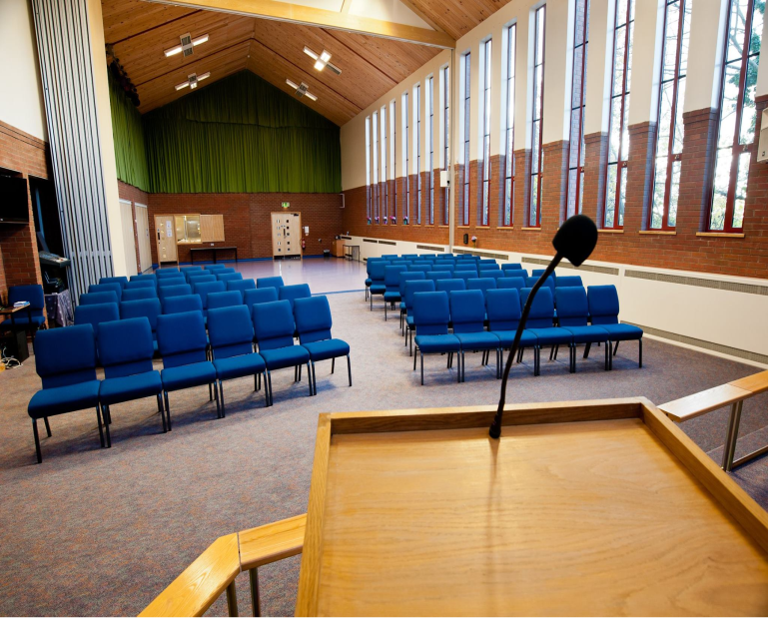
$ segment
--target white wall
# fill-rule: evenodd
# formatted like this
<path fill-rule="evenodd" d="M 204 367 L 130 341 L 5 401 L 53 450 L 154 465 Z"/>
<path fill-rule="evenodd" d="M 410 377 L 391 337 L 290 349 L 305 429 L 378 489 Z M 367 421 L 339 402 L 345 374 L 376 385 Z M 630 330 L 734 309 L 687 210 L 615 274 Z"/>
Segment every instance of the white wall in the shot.
<path fill-rule="evenodd" d="M 43 97 L 38 62 L 33 18 L 28 0 L 0 0 L 0 80 L 0 120 L 41 140 L 48 141 Z"/>

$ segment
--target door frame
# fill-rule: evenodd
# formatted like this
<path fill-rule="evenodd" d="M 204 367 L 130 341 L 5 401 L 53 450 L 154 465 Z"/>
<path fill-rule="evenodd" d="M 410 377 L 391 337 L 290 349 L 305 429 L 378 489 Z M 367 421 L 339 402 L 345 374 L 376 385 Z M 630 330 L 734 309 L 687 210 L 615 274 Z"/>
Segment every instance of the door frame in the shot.
<path fill-rule="evenodd" d="M 148 205 L 144 205 L 140 203 L 134 202 L 135 228 L 139 252 L 139 269 L 142 273 L 152 270 L 152 257 L 151 248 L 152 246 L 150 230 L 150 221 Z M 141 250 L 142 240 L 141 233 L 144 232 L 139 230 L 138 221 L 138 209 L 144 209 L 147 219 L 147 249 L 149 253 L 149 264 L 145 269 L 141 262 Z"/>

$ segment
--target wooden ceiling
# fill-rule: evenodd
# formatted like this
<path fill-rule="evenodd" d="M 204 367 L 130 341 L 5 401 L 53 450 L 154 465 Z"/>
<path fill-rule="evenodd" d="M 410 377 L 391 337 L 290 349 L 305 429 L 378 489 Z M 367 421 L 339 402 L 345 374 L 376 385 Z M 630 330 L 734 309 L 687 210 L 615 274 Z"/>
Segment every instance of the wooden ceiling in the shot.
<path fill-rule="evenodd" d="M 211 72 L 210 80 L 200 83 L 202 87 L 244 69 L 248 69 L 287 93 L 293 92 L 286 84 L 287 77 L 296 83 L 305 82 L 318 100 L 314 102 L 305 97 L 301 101 L 338 125 L 344 124 L 440 52 L 438 48 L 330 29 L 135 0 L 102 0 L 105 40 L 137 89 L 141 103 L 139 111 L 143 113 L 168 103 L 189 93 L 189 89 L 175 91 L 174 86 L 186 80 L 189 74 Z M 442 30 L 455 39 L 467 32 L 509 0 L 402 0 L 435 29 Z M 180 53 L 167 59 L 163 51 L 179 44 L 179 36 L 188 32 L 195 38 L 208 33 L 210 41 L 195 47 L 194 55 L 184 58 Z M 342 75 L 336 75 L 329 70 L 318 72 L 313 69 L 313 60 L 302 51 L 305 45 L 319 53 L 326 48 L 332 55 L 332 62 L 342 69 Z"/>

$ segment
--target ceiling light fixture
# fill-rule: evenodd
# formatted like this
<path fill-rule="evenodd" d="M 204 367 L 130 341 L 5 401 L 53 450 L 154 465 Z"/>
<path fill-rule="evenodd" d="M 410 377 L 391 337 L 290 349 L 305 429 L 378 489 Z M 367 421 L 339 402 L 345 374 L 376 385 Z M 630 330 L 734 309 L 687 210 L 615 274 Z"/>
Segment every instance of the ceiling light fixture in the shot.
<path fill-rule="evenodd" d="M 327 67 L 337 75 L 341 75 L 341 70 L 330 62 L 331 54 L 324 49 L 320 55 L 316 53 L 311 49 L 305 46 L 303 50 L 306 54 L 316 61 L 314 67 L 316 70 L 321 71 Z"/>
<path fill-rule="evenodd" d="M 191 55 L 194 47 L 208 41 L 209 39 L 209 35 L 205 34 L 192 40 L 190 33 L 180 36 L 180 45 L 171 48 L 164 51 L 165 57 L 170 57 L 183 52 L 185 57 Z"/>
<path fill-rule="evenodd" d="M 298 98 L 307 97 L 313 101 L 317 101 L 317 97 L 308 91 L 308 85 L 302 82 L 299 86 L 289 79 L 287 79 L 286 82 L 291 88 L 295 90 L 295 94 Z"/>
<path fill-rule="evenodd" d="M 210 77 L 210 71 L 200 75 L 196 75 L 195 73 L 189 75 L 188 80 L 182 83 L 176 85 L 175 88 L 177 91 L 187 87 L 194 89 L 196 88 L 199 82 Z"/>

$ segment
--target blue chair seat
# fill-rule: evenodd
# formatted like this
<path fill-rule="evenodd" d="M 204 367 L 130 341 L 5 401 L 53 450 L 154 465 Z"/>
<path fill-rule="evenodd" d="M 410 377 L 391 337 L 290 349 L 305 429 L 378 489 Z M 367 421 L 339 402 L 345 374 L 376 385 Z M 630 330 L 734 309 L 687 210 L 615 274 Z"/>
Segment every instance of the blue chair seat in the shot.
<path fill-rule="evenodd" d="M 92 380 L 67 386 L 46 389 L 37 392 L 29 402 L 28 413 L 34 419 L 95 407 L 99 401 L 100 380 Z"/>
<path fill-rule="evenodd" d="M 497 336 L 500 341 L 502 348 L 509 349 L 512 345 L 516 334 L 516 330 L 502 330 L 492 332 Z M 519 346 L 522 347 L 532 347 L 538 344 L 537 336 L 525 329 L 522 333 Z"/>
<path fill-rule="evenodd" d="M 384 298 L 385 302 L 396 302 L 401 300 L 401 296 L 399 291 L 386 291 L 384 294 Z"/>
<path fill-rule="evenodd" d="M 109 405 L 145 397 L 155 396 L 162 391 L 161 375 L 158 371 L 154 370 L 139 374 L 102 380 L 99 397 L 102 405 Z"/>
<path fill-rule="evenodd" d="M 161 376 L 164 390 L 169 391 L 173 391 L 186 388 L 215 382 L 217 378 L 215 369 L 212 363 L 207 361 L 169 368 L 164 368 L 161 372 Z"/>
<path fill-rule="evenodd" d="M 488 332 L 474 332 L 472 333 L 466 333 L 454 334 L 461 343 L 461 348 L 466 351 L 494 349 L 501 348 L 500 339 L 494 333 Z"/>
<path fill-rule="evenodd" d="M 609 339 L 614 341 L 625 340 L 634 340 L 641 339 L 643 335 L 643 330 L 640 328 L 632 325 L 622 324 L 602 324 L 594 326 L 604 328 L 609 334 Z"/>
<path fill-rule="evenodd" d="M 217 375 L 220 381 L 238 377 L 258 374 L 264 372 L 266 366 L 265 361 L 259 353 L 253 353 L 252 354 L 240 355 L 228 358 L 219 359 L 215 359 L 213 363 L 216 369 Z"/>
<path fill-rule="evenodd" d="M 330 339 L 321 341 L 308 343 L 302 345 L 308 352 L 311 360 L 314 362 L 348 355 L 350 351 L 350 345 L 341 339 Z"/>
<path fill-rule="evenodd" d="M 588 343 L 604 342 L 610 339 L 608 335 L 608 331 L 602 326 L 567 326 L 562 328 L 573 334 L 573 340 L 575 344 Z"/>
<path fill-rule="evenodd" d="M 302 346 L 296 345 L 292 346 L 267 350 L 261 350 L 260 354 L 264 359 L 268 370 L 279 369 L 308 363 L 310 358 L 307 349 Z"/>
<path fill-rule="evenodd" d="M 419 348 L 424 353 L 431 353 L 435 352 L 440 353 L 451 351 L 454 352 L 460 352 L 460 342 L 456 336 L 450 334 L 446 335 L 419 335 L 415 337 L 415 342 Z"/>
<path fill-rule="evenodd" d="M 528 330 L 537 337 L 539 346 L 545 346 L 561 344 L 568 344 L 573 341 L 571 333 L 563 328 L 528 328 Z"/>
<path fill-rule="evenodd" d="M 375 294 L 384 294 L 386 290 L 386 286 L 383 284 L 371 284 L 370 287 L 370 293 Z"/>
<path fill-rule="evenodd" d="M 45 317 L 41 316 L 33 316 L 30 318 L 26 310 L 16 312 L 13 318 L 13 324 L 18 325 L 32 325 L 39 328 L 45 323 Z M 9 327 L 12 323 L 10 319 L 6 320 Z"/>

